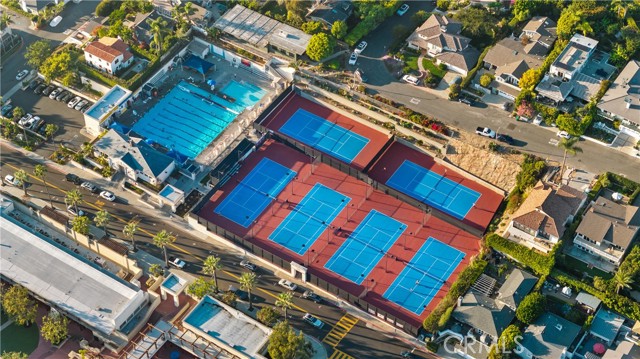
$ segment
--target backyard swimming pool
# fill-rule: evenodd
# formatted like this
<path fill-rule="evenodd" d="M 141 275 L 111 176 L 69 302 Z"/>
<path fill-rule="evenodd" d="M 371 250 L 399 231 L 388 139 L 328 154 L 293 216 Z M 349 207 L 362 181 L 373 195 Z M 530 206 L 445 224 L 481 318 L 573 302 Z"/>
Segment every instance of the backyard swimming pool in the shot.
<path fill-rule="evenodd" d="M 266 91 L 250 84 L 232 81 L 220 91 L 227 99 L 221 97 L 182 80 L 163 98 L 142 117 L 133 127 L 133 131 L 158 144 L 193 159 L 199 155 L 243 110 L 254 105 L 263 97 Z"/>

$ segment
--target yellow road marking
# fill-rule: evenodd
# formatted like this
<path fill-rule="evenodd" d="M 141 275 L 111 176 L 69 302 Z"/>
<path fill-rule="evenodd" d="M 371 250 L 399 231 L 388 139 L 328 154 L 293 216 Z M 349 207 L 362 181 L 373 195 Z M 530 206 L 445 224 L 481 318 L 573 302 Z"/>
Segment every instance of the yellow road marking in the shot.
<path fill-rule="evenodd" d="M 334 352 L 332 354 L 329 358 L 330 359 L 355 359 L 355 358 L 339 350 L 334 348 Z"/>
<path fill-rule="evenodd" d="M 345 314 L 336 324 L 326 336 L 323 340 L 323 342 L 335 348 L 340 342 L 358 322 L 358 318 L 355 317 L 348 314 Z"/>

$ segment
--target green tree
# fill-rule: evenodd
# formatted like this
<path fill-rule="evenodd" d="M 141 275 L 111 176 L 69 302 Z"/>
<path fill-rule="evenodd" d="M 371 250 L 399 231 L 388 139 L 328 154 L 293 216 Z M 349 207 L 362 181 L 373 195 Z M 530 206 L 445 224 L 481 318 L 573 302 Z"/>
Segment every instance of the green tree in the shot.
<path fill-rule="evenodd" d="M 244 272 L 239 279 L 239 284 L 243 290 L 247 291 L 249 299 L 249 311 L 253 310 L 252 301 L 252 292 L 257 282 L 257 278 L 255 273 L 248 272 Z"/>
<path fill-rule="evenodd" d="M 153 243 L 159 248 L 163 250 L 165 262 L 165 266 L 169 267 L 168 261 L 167 246 L 175 242 L 176 238 L 173 234 L 165 230 L 162 230 L 156 234 L 153 238 Z"/>
<path fill-rule="evenodd" d="M 346 36 L 348 29 L 347 25 L 344 21 L 338 20 L 332 24 L 331 30 L 331 34 L 336 38 L 340 40 L 341 40 Z"/>
<path fill-rule="evenodd" d="M 27 289 L 20 285 L 14 285 L 2 294 L 2 308 L 18 325 L 25 326 L 35 322 L 37 310 L 37 304 L 29 297 L 29 293 Z"/>
<path fill-rule="evenodd" d="M 160 55 L 162 51 L 163 39 L 165 32 L 166 34 L 168 23 L 162 17 L 158 17 L 158 18 L 154 20 L 150 18 L 146 20 L 150 27 L 150 30 L 154 37 L 153 41 L 156 46 L 157 54 Z"/>
<path fill-rule="evenodd" d="M 513 4 L 512 9 L 512 13 L 514 18 L 517 22 L 521 22 L 530 19 L 532 16 L 532 12 L 536 7 L 536 0 L 518 0 Z"/>
<path fill-rule="evenodd" d="M 158 277 L 164 274 L 164 270 L 163 269 L 159 264 L 155 263 L 149 267 L 149 273 L 155 277 Z"/>
<path fill-rule="evenodd" d="M 78 189 L 74 189 L 67 192 L 66 191 L 65 198 L 65 204 L 68 206 L 73 206 L 74 208 L 76 213 L 78 213 L 79 212 L 78 205 L 82 200 L 83 196 L 82 195 Z"/>
<path fill-rule="evenodd" d="M 320 33 L 312 36 L 307 47 L 306 52 L 310 59 L 315 61 L 319 61 L 332 54 L 335 44 L 333 38 L 324 33 Z"/>
<path fill-rule="evenodd" d="M 484 7 L 467 7 L 460 10 L 454 15 L 454 18 L 462 23 L 463 29 L 463 33 L 471 38 L 476 42 L 481 43 L 488 43 L 495 37 L 495 33 L 497 29 L 496 21 L 495 17 L 488 12 Z"/>
<path fill-rule="evenodd" d="M 132 245 L 133 250 L 137 249 L 136 248 L 135 238 L 134 238 L 137 231 L 138 231 L 139 221 L 137 220 L 131 220 L 124 226 L 123 230 L 123 234 L 126 238 L 130 240 Z"/>
<path fill-rule="evenodd" d="M 54 207 L 52 202 L 52 198 L 48 188 L 48 184 L 46 180 L 46 175 L 48 171 L 46 167 L 46 166 L 40 164 L 36 164 L 33 172 L 36 177 L 40 179 L 43 183 L 49 199 L 49 203 L 52 209 Z"/>
<path fill-rule="evenodd" d="M 275 304 L 277 307 L 282 308 L 285 319 L 287 319 L 288 318 L 287 313 L 289 308 L 290 309 L 293 305 L 293 294 L 290 292 L 281 292 L 276 299 Z"/>
<path fill-rule="evenodd" d="M 14 178 L 17 183 L 23 188 L 25 197 L 28 196 L 27 190 L 27 186 L 28 174 L 23 170 L 17 170 L 14 174 Z"/>
<path fill-rule="evenodd" d="M 262 323 L 268 326 L 270 326 L 274 325 L 277 320 L 280 316 L 278 312 L 271 307 L 270 306 L 266 306 L 262 308 L 256 313 L 256 318 Z"/>
<path fill-rule="evenodd" d="M 39 40 L 29 45 L 26 50 L 24 57 L 28 65 L 32 68 L 36 70 L 40 69 L 41 65 L 50 57 L 52 52 L 51 44 L 48 40 Z"/>
<path fill-rule="evenodd" d="M 73 218 L 71 222 L 74 235 L 74 238 L 77 242 L 77 238 L 76 233 L 79 233 L 83 235 L 87 235 L 89 234 L 90 222 L 89 218 L 86 216 L 77 216 Z"/>
<path fill-rule="evenodd" d="M 512 324 L 507 327 L 502 333 L 498 341 L 498 345 L 500 349 L 504 352 L 511 351 L 515 349 L 517 344 L 516 342 L 516 338 L 521 337 L 522 333 L 518 326 Z"/>
<path fill-rule="evenodd" d="M 416 12 L 412 17 L 413 22 L 416 23 L 420 24 L 427 20 L 430 15 L 431 14 L 423 10 L 420 10 Z"/>
<path fill-rule="evenodd" d="M 575 30 L 578 31 L 582 32 L 583 36 L 588 36 L 588 35 L 593 33 L 593 29 L 589 23 L 590 22 L 584 21 L 582 22 L 581 22 L 575 26 Z"/>
<path fill-rule="evenodd" d="M 625 289 L 630 289 L 634 281 L 633 274 L 629 271 L 618 270 L 612 279 L 615 285 L 616 294 L 619 294 L 620 290 Z"/>
<path fill-rule="evenodd" d="M 61 342 L 65 340 L 68 334 L 68 329 L 69 319 L 65 316 L 58 313 L 50 312 L 48 315 L 43 317 L 42 320 L 43 322 L 40 331 L 43 338 L 51 343 L 51 344 L 56 345 L 60 344 Z"/>
<path fill-rule="evenodd" d="M 88 142 L 85 142 L 81 145 L 80 152 L 83 157 L 86 157 L 92 155 L 94 151 L 93 146 L 92 144 Z"/>
<path fill-rule="evenodd" d="M 278 323 L 274 326 L 273 331 L 269 339 L 268 350 L 269 356 L 273 359 L 310 359 L 314 352 L 311 344 L 307 342 L 301 330 L 297 335 L 287 320 Z"/>
<path fill-rule="evenodd" d="M 451 0 L 437 0 L 436 4 L 437 8 L 444 10 L 445 10 L 449 9 L 451 2 Z"/>
<path fill-rule="evenodd" d="M 49 82 L 54 79 L 66 76 L 72 69 L 71 57 L 69 53 L 65 51 L 61 51 L 49 56 L 39 68 L 40 73 L 44 76 L 46 81 Z"/>
<path fill-rule="evenodd" d="M 195 297 L 199 300 L 203 298 L 204 296 L 213 294 L 217 291 L 217 287 L 212 280 L 207 280 L 203 278 L 198 278 L 186 288 L 187 293 Z"/>
<path fill-rule="evenodd" d="M 13 19 L 12 19 L 10 14 L 5 11 L 0 16 L 0 30 L 4 30 L 7 27 L 12 23 L 13 23 Z"/>
<path fill-rule="evenodd" d="M 18 107 L 14 108 L 12 113 L 14 122 L 16 122 L 17 123 L 20 119 L 26 115 L 26 113 L 22 107 L 16 106 Z M 24 126 L 22 128 L 25 142 L 28 139 L 26 130 Z"/>
<path fill-rule="evenodd" d="M 493 80 L 493 76 L 489 73 L 484 73 L 480 78 L 480 85 L 486 88 L 490 85 Z"/>
<path fill-rule="evenodd" d="M 579 137 L 573 137 L 568 139 L 562 138 L 558 144 L 558 147 L 562 149 L 564 153 L 563 154 L 563 160 L 560 175 L 561 173 L 560 179 L 563 179 L 565 169 L 567 156 L 568 154 L 575 155 L 582 152 L 582 149 L 575 144 L 579 141 Z"/>
<path fill-rule="evenodd" d="M 49 123 L 45 127 L 45 136 L 47 139 L 51 139 L 55 133 L 56 133 L 59 128 L 58 125 Z"/>
<path fill-rule="evenodd" d="M 105 233 L 107 233 L 107 227 L 111 220 L 111 216 L 110 215 L 106 210 L 102 209 L 101 210 L 97 212 L 94 218 L 94 222 L 98 227 L 102 227 Z"/>
<path fill-rule="evenodd" d="M 5 359 L 28 359 L 28 355 L 24 353 L 20 352 L 6 352 L 6 351 L 2 353 L 2 358 Z"/>
<path fill-rule="evenodd" d="M 546 299 L 543 295 L 537 292 L 533 292 L 525 297 L 520 304 L 516 310 L 516 317 L 522 322 L 526 324 L 532 324 L 545 310 Z"/>
<path fill-rule="evenodd" d="M 322 23 L 318 21 L 309 21 L 302 24 L 301 29 L 306 33 L 312 35 L 322 32 Z"/>
<path fill-rule="evenodd" d="M 222 267 L 221 258 L 213 255 L 207 257 L 203 262 L 203 273 L 212 277 L 214 281 L 216 288 L 218 288 L 217 273 Z"/>
<path fill-rule="evenodd" d="M 521 89 L 527 89 L 532 90 L 536 86 L 540 79 L 539 76 L 539 71 L 536 69 L 532 68 L 524 72 L 521 77 L 518 84 Z"/>
<path fill-rule="evenodd" d="M 568 113 L 566 114 L 562 114 L 557 117 L 556 122 L 557 127 L 561 130 L 565 131 L 570 134 L 574 136 L 581 136 L 581 130 L 580 121 L 576 120 L 575 116 Z"/>
<path fill-rule="evenodd" d="M 449 95 L 448 95 L 450 100 L 457 100 L 459 97 L 461 92 L 461 88 L 459 84 L 455 83 L 454 83 L 450 85 L 449 90 Z"/>

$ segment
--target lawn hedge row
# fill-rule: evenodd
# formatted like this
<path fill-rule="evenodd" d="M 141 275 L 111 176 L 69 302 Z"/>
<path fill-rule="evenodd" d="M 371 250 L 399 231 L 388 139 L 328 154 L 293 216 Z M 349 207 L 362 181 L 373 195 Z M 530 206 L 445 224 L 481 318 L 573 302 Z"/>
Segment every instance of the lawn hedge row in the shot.
<path fill-rule="evenodd" d="M 508 240 L 494 233 L 486 237 L 486 241 L 487 245 L 494 249 L 511 257 L 517 261 L 530 268 L 538 275 L 548 275 L 551 271 L 555 263 L 555 257 L 553 252 L 546 255 L 541 254 L 524 246 Z"/>
<path fill-rule="evenodd" d="M 465 88 L 470 84 L 478 70 L 483 66 L 483 60 L 486 55 L 488 52 L 492 47 L 493 46 L 487 46 L 483 51 L 478 59 L 477 63 L 473 69 L 469 71 L 466 77 L 462 80 L 461 85 L 460 83 L 461 88 Z"/>
<path fill-rule="evenodd" d="M 572 287 L 575 290 L 579 290 L 584 291 L 599 298 L 605 306 L 625 316 L 635 320 L 640 320 L 640 303 L 621 295 L 613 293 L 607 293 L 600 291 L 586 283 L 573 277 L 568 274 L 557 269 L 553 269 L 551 276 L 564 285 Z"/>
<path fill-rule="evenodd" d="M 443 300 L 439 304 L 425 319 L 422 326 L 429 332 L 434 332 L 445 326 L 448 318 L 451 314 L 458 297 L 463 296 L 471 286 L 484 271 L 488 263 L 484 260 L 479 258 L 475 260 L 466 268 L 461 272 L 458 278 L 452 285 L 449 291 Z"/>

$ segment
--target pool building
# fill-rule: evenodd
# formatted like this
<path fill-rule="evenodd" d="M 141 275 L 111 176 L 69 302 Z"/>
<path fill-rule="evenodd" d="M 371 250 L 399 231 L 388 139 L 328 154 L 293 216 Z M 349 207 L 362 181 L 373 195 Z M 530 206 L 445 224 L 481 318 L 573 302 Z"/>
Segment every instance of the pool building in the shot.
<path fill-rule="evenodd" d="M 118 85 L 116 85 L 111 89 L 86 111 L 84 115 L 86 131 L 91 135 L 97 136 L 109 125 L 111 120 L 114 115 L 118 115 L 123 112 L 127 105 L 127 101 L 130 97 L 132 92 Z"/>
<path fill-rule="evenodd" d="M 209 296 L 205 296 L 183 320 L 184 327 L 198 334 L 232 354 L 240 358 L 253 359 L 264 359 L 266 354 L 268 340 L 272 330 L 252 318 L 233 308 Z"/>

